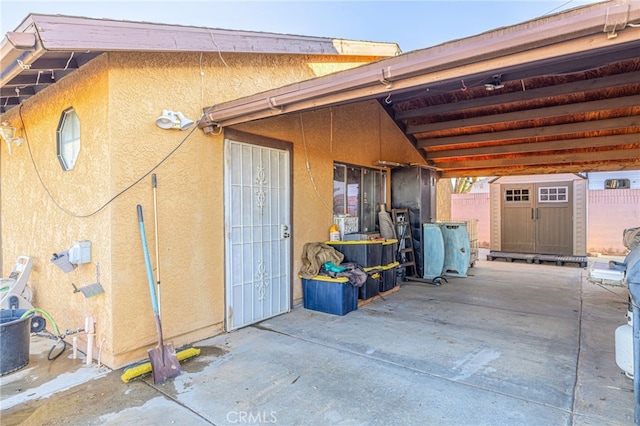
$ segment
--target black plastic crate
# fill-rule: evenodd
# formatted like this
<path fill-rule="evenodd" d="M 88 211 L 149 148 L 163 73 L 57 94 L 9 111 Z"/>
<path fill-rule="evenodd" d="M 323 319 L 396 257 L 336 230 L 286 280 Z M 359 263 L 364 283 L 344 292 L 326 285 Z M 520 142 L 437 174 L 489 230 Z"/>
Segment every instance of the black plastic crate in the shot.
<path fill-rule="evenodd" d="M 364 268 L 379 267 L 382 265 L 383 240 L 374 240 L 370 241 L 330 241 L 326 242 L 344 255 L 344 262 L 355 263 Z"/>
<path fill-rule="evenodd" d="M 398 239 L 386 239 L 382 244 L 382 254 L 381 265 L 388 265 L 397 261 L 396 256 L 398 249 Z"/>
<path fill-rule="evenodd" d="M 379 268 L 365 268 L 365 272 L 367 272 L 367 280 L 363 286 L 359 287 L 358 292 L 358 298 L 364 300 L 369 299 L 379 294 L 380 283 L 382 279 L 382 276 L 379 271 Z"/>
<path fill-rule="evenodd" d="M 382 278 L 379 285 L 379 292 L 384 292 L 388 291 L 392 289 L 396 286 L 397 280 L 397 272 L 399 264 L 398 262 L 394 262 L 382 267 L 380 274 L 381 274 Z"/>

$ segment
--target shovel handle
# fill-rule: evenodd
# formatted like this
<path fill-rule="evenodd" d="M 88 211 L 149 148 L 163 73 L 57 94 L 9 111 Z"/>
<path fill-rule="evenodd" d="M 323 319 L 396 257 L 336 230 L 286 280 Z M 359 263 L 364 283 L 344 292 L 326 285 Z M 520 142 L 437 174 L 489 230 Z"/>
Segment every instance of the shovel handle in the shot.
<path fill-rule="evenodd" d="M 158 304 L 154 287 L 154 282 L 153 273 L 150 260 L 149 252 L 146 239 L 146 235 L 144 225 L 143 214 L 141 205 L 137 205 L 137 211 L 142 244 L 144 254 L 148 280 L 149 284 L 152 307 L 155 315 L 159 314 Z"/>

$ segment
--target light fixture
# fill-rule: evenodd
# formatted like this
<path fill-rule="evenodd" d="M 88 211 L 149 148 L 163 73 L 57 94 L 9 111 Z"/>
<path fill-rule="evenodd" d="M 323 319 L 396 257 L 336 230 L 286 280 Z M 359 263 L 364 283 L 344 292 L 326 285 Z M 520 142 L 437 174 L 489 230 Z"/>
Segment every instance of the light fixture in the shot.
<path fill-rule="evenodd" d="M 392 168 L 401 167 L 405 167 L 408 165 L 406 164 L 389 161 L 383 160 L 379 160 L 373 164 L 374 166 L 387 167 Z"/>
<path fill-rule="evenodd" d="M 181 112 L 176 112 L 169 110 L 163 110 L 162 115 L 156 119 L 157 126 L 163 129 L 174 129 L 186 130 L 194 124 L 194 121 L 185 117 Z"/>
<path fill-rule="evenodd" d="M 503 88 L 504 86 L 502 83 L 500 74 L 496 74 L 498 75 L 493 75 L 490 83 L 486 83 L 485 85 L 485 89 L 489 91 L 493 91 L 494 90 Z"/>
<path fill-rule="evenodd" d="M 7 144 L 9 155 L 13 154 L 12 153 L 12 149 L 11 144 L 14 143 L 18 146 L 21 146 L 23 142 L 23 139 L 19 137 L 16 137 L 16 128 L 9 125 L 7 121 L 1 123 L 0 130 L 0 135 Z"/>

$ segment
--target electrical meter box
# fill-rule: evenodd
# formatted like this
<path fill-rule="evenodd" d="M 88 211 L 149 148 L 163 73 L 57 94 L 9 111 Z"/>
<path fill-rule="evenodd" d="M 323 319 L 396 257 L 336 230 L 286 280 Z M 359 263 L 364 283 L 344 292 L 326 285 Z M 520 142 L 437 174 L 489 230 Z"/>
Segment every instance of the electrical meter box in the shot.
<path fill-rule="evenodd" d="M 69 262 L 75 264 L 91 263 L 91 242 L 85 240 L 83 241 L 76 241 L 73 245 L 68 251 Z"/>

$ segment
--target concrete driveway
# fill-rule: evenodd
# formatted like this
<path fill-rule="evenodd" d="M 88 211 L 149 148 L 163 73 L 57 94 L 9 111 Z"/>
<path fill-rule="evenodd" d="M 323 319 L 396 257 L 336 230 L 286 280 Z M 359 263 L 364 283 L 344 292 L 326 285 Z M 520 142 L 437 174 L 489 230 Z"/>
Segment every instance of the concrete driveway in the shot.
<path fill-rule="evenodd" d="M 32 361 L 24 369 L 1 378 L 2 425 L 27 424 L 71 425 L 84 424 L 142 425 L 201 424 L 230 425 L 255 424 L 312 425 L 633 425 L 633 384 L 615 365 L 614 331 L 625 322 L 627 292 L 621 288 L 602 288 L 586 281 L 586 271 L 576 265 L 528 264 L 523 262 L 485 261 L 483 256 L 466 278 L 453 278 L 441 286 L 407 283 L 398 290 L 341 317 L 295 307 L 292 312 L 243 329 L 195 344 L 203 349 L 201 356 L 183 364 L 184 374 L 162 385 L 154 386 L 151 377 L 125 384 L 120 381 L 121 372 L 83 366 L 65 356 L 53 362 L 45 361 L 50 343 L 32 342 Z"/>

